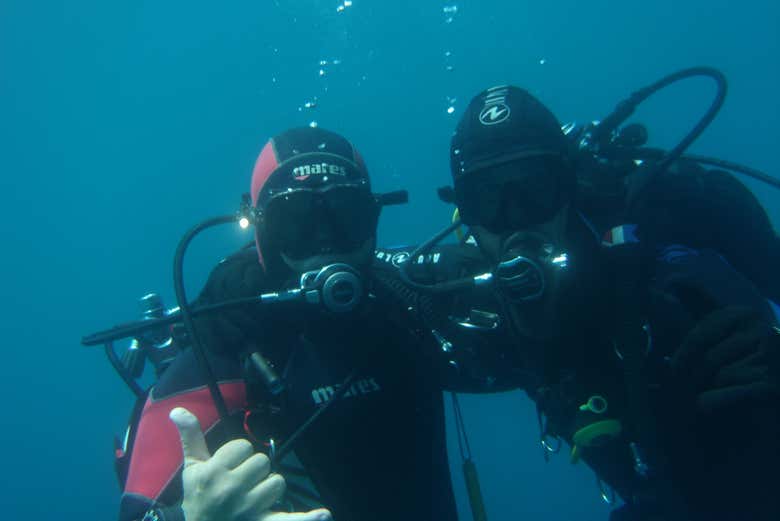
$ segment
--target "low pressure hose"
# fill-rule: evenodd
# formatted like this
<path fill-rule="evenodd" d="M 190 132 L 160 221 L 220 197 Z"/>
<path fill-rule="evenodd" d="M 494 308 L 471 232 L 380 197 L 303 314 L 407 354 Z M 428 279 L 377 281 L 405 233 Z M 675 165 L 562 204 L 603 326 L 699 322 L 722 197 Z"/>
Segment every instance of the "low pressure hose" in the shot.
<path fill-rule="evenodd" d="M 417 282 L 412 279 L 408 272 L 415 259 L 425 255 L 437 244 L 462 225 L 460 220 L 454 220 L 451 224 L 414 250 L 410 255 L 408 260 L 400 265 L 399 272 L 400 277 L 404 284 L 423 293 L 446 293 L 462 291 L 476 286 L 480 284 L 488 283 L 492 281 L 492 274 L 485 274 L 474 277 L 466 277 L 451 281 L 432 284 L 422 284 Z"/>
<path fill-rule="evenodd" d="M 707 67 L 698 67 L 680 71 L 670 75 L 648 88 L 647 94 L 642 100 L 676 82 L 685 79 L 698 76 L 704 76 L 712 78 L 717 84 L 717 92 L 709 108 L 696 125 L 656 166 L 656 173 L 663 171 L 673 162 L 680 158 L 685 151 L 701 134 L 712 122 L 722 107 L 728 90 L 728 85 L 724 74 L 716 69 Z"/>
<path fill-rule="evenodd" d="M 208 219 L 190 229 L 182 238 L 177 247 L 174 259 L 174 287 L 182 320 L 192 343 L 192 347 L 199 365 L 201 372 L 207 383 L 208 388 L 220 418 L 225 425 L 228 418 L 228 411 L 214 374 L 206 356 L 205 350 L 195 329 L 192 312 L 186 296 L 183 277 L 183 259 L 187 249 L 193 238 L 206 229 L 215 226 L 237 221 L 238 217 L 235 214 Z"/>
<path fill-rule="evenodd" d="M 632 115 L 638 106 L 654 94 L 679 81 L 690 78 L 702 76 L 711 78 L 715 81 L 717 89 L 715 97 L 709 108 L 696 125 L 656 166 L 659 172 L 666 168 L 681 156 L 684 152 L 701 134 L 711 123 L 721 109 L 728 91 L 728 85 L 725 75 L 718 70 L 710 67 L 694 67 L 673 73 L 652 84 L 633 93 L 625 100 L 619 102 L 614 111 L 604 118 L 593 130 L 588 140 L 591 145 L 602 148 L 609 142 L 614 131 Z"/>
<path fill-rule="evenodd" d="M 676 72 L 665 77 L 653 84 L 634 93 L 626 100 L 620 103 L 614 112 L 595 128 L 591 136 L 591 143 L 598 148 L 603 147 L 617 127 L 632 115 L 637 106 L 654 94 L 676 82 L 686 79 L 700 76 L 709 77 L 715 81 L 717 88 L 715 96 L 709 108 L 693 128 L 673 149 L 669 151 L 656 163 L 647 167 L 646 171 L 642 175 L 641 180 L 635 183 L 628 195 L 628 207 L 633 208 L 640 196 L 659 174 L 665 171 L 674 162 L 680 159 L 687 149 L 711 123 L 721 109 L 728 91 L 727 81 L 724 74 L 716 69 L 708 67 L 695 67 Z"/>

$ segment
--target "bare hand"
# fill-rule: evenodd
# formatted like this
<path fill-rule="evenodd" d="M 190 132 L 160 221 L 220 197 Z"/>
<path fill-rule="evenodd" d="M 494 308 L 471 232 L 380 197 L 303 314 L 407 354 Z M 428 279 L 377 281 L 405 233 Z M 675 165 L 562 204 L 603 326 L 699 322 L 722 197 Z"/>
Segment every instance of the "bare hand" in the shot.
<path fill-rule="evenodd" d="M 243 439 L 232 440 L 221 446 L 212 456 L 209 452 L 198 419 L 186 409 L 178 407 L 171 411 L 170 418 L 177 426 L 181 439 L 184 462 L 182 477 L 183 483 L 183 500 L 182 507 L 187 521 L 329 521 L 333 518 L 327 509 L 319 509 L 304 513 L 271 513 L 271 508 L 284 494 L 286 486 L 283 476 L 270 472 L 270 462 L 267 456 L 261 453 L 255 453 L 251 443 Z"/>

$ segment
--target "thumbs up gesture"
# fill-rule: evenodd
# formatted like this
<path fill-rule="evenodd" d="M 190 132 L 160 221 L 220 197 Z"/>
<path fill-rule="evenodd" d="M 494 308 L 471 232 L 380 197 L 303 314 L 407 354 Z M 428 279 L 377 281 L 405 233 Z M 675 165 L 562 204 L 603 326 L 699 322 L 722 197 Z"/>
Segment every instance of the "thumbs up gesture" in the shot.
<path fill-rule="evenodd" d="M 209 452 L 198 419 L 186 409 L 179 407 L 172 410 L 169 416 L 178 429 L 181 440 L 184 464 L 182 476 L 183 484 L 183 500 L 182 507 L 187 521 L 331 521 L 332 517 L 327 509 L 319 509 L 304 513 L 274 513 L 269 510 L 285 492 L 285 479 L 280 475 L 270 473 L 270 460 L 263 453 L 255 453 L 250 441 L 240 439 L 232 440 L 221 446 L 212 456 Z"/>

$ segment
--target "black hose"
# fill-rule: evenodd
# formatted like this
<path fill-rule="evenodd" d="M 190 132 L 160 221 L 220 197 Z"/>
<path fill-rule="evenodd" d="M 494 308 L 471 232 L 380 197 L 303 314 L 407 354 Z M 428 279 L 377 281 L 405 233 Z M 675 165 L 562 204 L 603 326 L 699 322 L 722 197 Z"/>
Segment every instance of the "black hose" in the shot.
<path fill-rule="evenodd" d="M 354 369 L 345 379 L 332 398 L 310 416 L 285 442 L 274 454 L 271 460 L 272 468 L 276 468 L 276 465 L 281 462 L 288 453 L 293 449 L 294 445 L 310 426 L 335 403 L 343 397 L 349 389 L 358 373 L 358 369 Z"/>
<path fill-rule="evenodd" d="M 707 76 L 713 79 L 717 85 L 716 95 L 707 111 L 692 130 L 655 166 L 655 173 L 659 173 L 668 168 L 670 164 L 680 158 L 684 152 L 701 134 L 711 123 L 721 109 L 728 91 L 728 85 L 724 74 L 716 69 L 708 67 L 696 67 L 674 73 L 661 80 L 649 88 L 648 96 L 680 80 L 698 76 Z"/>
<path fill-rule="evenodd" d="M 703 165 L 707 165 L 730 171 L 740 173 L 780 190 L 780 179 L 758 170 L 739 163 L 714 157 L 692 154 L 683 154 L 680 159 L 692 161 Z M 667 153 L 663 150 L 658 148 L 644 147 L 639 148 L 619 147 L 607 149 L 600 154 L 604 158 L 615 159 L 638 160 L 659 160 Z"/>
<path fill-rule="evenodd" d="M 458 228 L 461 224 L 460 220 L 457 220 L 422 244 L 411 253 L 408 260 L 400 265 L 399 274 L 402 281 L 408 286 L 421 292 L 428 293 L 445 293 L 463 290 L 473 286 L 475 281 L 470 277 L 447 282 L 432 284 L 423 284 L 413 281 L 409 275 L 408 270 L 416 258 L 427 253 L 431 248 L 440 242 L 448 235 Z"/>
<path fill-rule="evenodd" d="M 174 259 L 174 286 L 182 320 L 192 343 L 192 347 L 204 378 L 205 378 L 212 398 L 221 420 L 226 424 L 228 419 L 228 411 L 223 397 L 219 389 L 217 382 L 207 358 L 205 351 L 195 330 L 192 313 L 186 296 L 183 278 L 183 259 L 187 248 L 194 237 L 207 228 L 236 221 L 237 217 L 233 215 L 211 218 L 201 223 L 192 228 L 183 236 L 178 245 Z"/>
<path fill-rule="evenodd" d="M 627 99 L 619 103 L 614 111 L 602 120 L 593 131 L 591 137 L 592 142 L 600 148 L 604 148 L 614 131 L 631 116 L 638 106 L 654 94 L 676 82 L 693 77 L 704 76 L 712 78 L 717 83 L 717 92 L 709 108 L 690 132 L 652 168 L 654 174 L 660 173 L 681 156 L 684 152 L 701 134 L 711 123 L 721 109 L 728 91 L 728 85 L 724 74 L 716 69 L 709 67 L 694 67 L 673 73 L 650 85 L 635 92 Z"/>
<path fill-rule="evenodd" d="M 125 338 L 135 337 L 147 331 L 182 321 L 181 312 L 174 312 L 164 317 L 156 319 L 146 319 L 120 325 L 104 331 L 99 332 L 83 337 L 81 341 L 82 345 L 87 346 L 99 345 Z M 257 304 L 261 302 L 259 296 L 254 296 L 225 301 L 189 309 L 189 313 L 192 317 L 232 307 L 238 307 L 249 304 Z"/>
<path fill-rule="evenodd" d="M 140 399 L 146 394 L 132 376 L 127 371 L 117 356 L 113 348 L 113 344 L 110 342 L 105 342 L 104 349 L 106 354 L 111 364 L 136 397 Z"/>
<path fill-rule="evenodd" d="M 750 167 L 726 160 L 699 155 L 685 154 L 682 157 L 699 163 L 717 167 L 727 170 L 741 173 L 759 181 L 763 182 L 775 188 L 780 189 L 780 179 L 769 175 L 756 169 Z"/>
<path fill-rule="evenodd" d="M 657 82 L 632 94 L 630 98 L 618 105 L 615 111 L 604 119 L 609 125 L 602 129 L 597 126 L 594 132 L 599 137 L 595 144 L 600 146 L 608 136 L 633 113 L 634 109 L 652 95 L 674 83 L 691 77 L 704 76 L 712 78 L 717 83 L 717 92 L 709 108 L 690 132 L 671 150 L 667 152 L 657 163 L 647 166 L 639 175 L 627 195 L 627 207 L 632 210 L 642 194 L 658 175 L 664 172 L 675 161 L 681 158 L 686 149 L 692 144 L 711 123 L 723 105 L 727 92 L 727 80 L 721 72 L 713 68 L 707 67 L 694 67 L 668 75 Z"/>

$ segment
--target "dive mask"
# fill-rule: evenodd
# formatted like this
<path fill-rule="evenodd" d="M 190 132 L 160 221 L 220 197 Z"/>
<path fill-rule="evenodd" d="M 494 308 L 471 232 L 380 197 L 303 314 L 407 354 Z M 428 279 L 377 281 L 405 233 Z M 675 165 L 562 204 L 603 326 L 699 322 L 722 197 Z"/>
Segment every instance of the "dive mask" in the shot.
<path fill-rule="evenodd" d="M 363 184 L 337 184 L 318 189 L 285 189 L 269 195 L 268 201 L 260 215 L 260 232 L 281 251 L 290 258 L 299 259 L 323 253 L 342 253 L 357 250 L 375 235 L 380 206 L 373 194 Z"/>
<path fill-rule="evenodd" d="M 540 155 L 507 162 L 479 165 L 475 169 L 465 173 L 455 181 L 456 200 L 461 219 L 465 224 L 482 226 L 494 233 L 501 233 L 510 230 L 521 229 L 550 220 L 564 204 L 569 194 L 571 185 L 566 175 L 568 168 L 559 156 L 547 155 Z"/>

